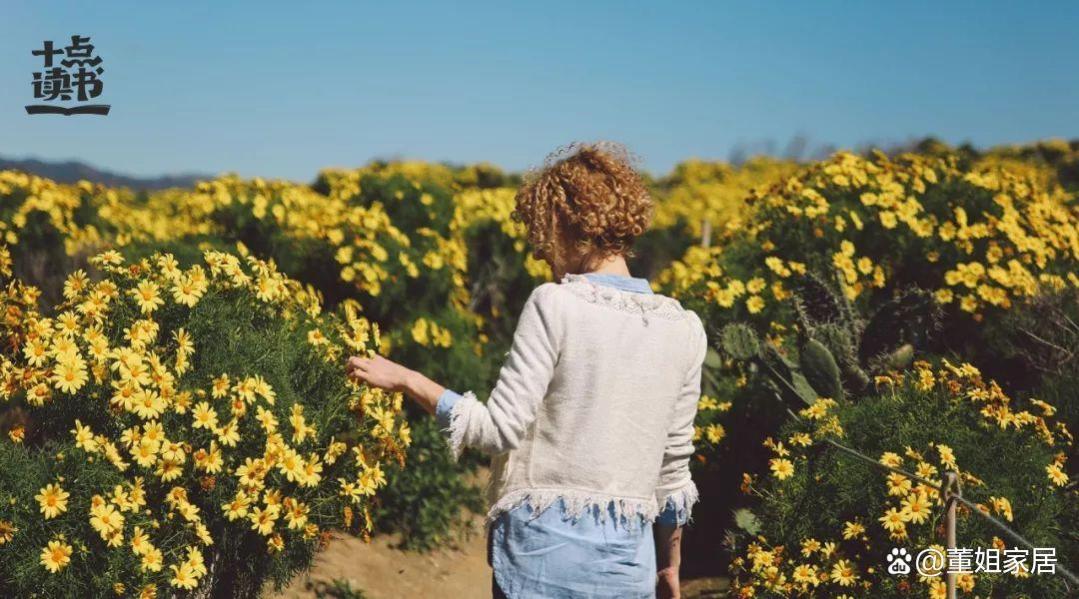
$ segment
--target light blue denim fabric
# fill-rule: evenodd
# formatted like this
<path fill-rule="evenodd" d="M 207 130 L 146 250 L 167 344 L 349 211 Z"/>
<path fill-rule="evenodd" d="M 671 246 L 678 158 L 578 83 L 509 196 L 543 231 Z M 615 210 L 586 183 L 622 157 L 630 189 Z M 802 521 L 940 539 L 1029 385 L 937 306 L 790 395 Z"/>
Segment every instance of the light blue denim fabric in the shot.
<path fill-rule="evenodd" d="M 490 532 L 490 559 L 497 585 L 509 599 L 569 598 L 573 597 L 647 599 L 655 596 L 656 560 L 652 526 L 616 524 L 612 507 L 603 519 L 598 509 L 573 521 L 564 516 L 564 505 L 560 502 L 533 518 L 532 508 L 526 504 L 502 515 L 492 524 Z"/>
<path fill-rule="evenodd" d="M 560 502 L 535 517 L 527 504 L 502 514 L 492 523 L 490 531 L 490 560 L 498 586 L 511 599 L 590 597 L 646 598 L 655 596 L 655 553 L 652 522 L 629 526 L 613 517 L 613 506 L 605 519 L 598 510 L 574 520 L 565 515 L 564 503 Z M 586 277 L 594 283 L 637 293 L 653 293 L 646 279 L 615 275 L 587 273 Z M 441 428 L 448 429 L 453 406 L 462 397 L 448 388 L 439 398 L 435 414 Z M 689 514 L 669 501 L 655 522 L 663 524 L 685 525 Z M 590 568 L 581 568 L 580 564 L 590 564 Z"/>

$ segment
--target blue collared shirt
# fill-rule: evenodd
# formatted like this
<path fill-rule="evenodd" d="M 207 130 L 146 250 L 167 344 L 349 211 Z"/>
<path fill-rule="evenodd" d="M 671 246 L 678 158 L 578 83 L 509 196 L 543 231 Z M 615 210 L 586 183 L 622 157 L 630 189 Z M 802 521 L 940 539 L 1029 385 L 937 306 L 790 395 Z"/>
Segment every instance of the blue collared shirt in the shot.
<path fill-rule="evenodd" d="M 566 515 L 561 503 L 535 517 L 527 504 L 500 515 L 491 526 L 491 564 L 500 589 L 510 598 L 613 597 L 653 597 L 655 586 L 655 550 L 651 523 L 643 522 L 641 526 L 626 526 L 611 514 L 596 513 L 573 520 Z M 591 282 L 631 292 L 651 294 L 652 290 L 646 279 L 618 275 L 586 273 Z M 441 428 L 448 429 L 453 406 L 462 396 L 448 389 L 439 398 L 435 414 Z M 689 515 L 669 501 L 655 522 L 670 525 L 684 525 Z M 605 572 L 604 580 L 595 580 L 578 567 L 580 563 L 601 564 Z"/>

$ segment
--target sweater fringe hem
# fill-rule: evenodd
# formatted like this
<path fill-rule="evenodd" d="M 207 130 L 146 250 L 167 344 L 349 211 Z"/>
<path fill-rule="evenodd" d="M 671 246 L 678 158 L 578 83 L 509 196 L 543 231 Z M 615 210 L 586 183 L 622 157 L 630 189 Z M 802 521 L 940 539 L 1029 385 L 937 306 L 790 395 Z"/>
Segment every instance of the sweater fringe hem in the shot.
<path fill-rule="evenodd" d="M 641 522 L 653 522 L 659 513 L 657 502 L 653 499 L 630 498 L 573 489 L 543 489 L 529 488 L 512 491 L 502 496 L 489 510 L 486 518 L 488 526 L 502 514 L 527 504 L 531 509 L 530 519 L 536 519 L 547 509 L 561 500 L 564 505 L 563 515 L 575 521 L 586 514 L 596 514 L 603 522 L 611 515 L 620 523 L 631 525 Z"/>
<path fill-rule="evenodd" d="M 687 483 L 677 490 L 668 495 L 661 500 L 660 504 L 664 510 L 668 504 L 672 504 L 676 512 L 678 521 L 687 523 L 692 521 L 692 510 L 694 506 L 699 500 L 699 492 L 694 482 L 690 479 Z"/>

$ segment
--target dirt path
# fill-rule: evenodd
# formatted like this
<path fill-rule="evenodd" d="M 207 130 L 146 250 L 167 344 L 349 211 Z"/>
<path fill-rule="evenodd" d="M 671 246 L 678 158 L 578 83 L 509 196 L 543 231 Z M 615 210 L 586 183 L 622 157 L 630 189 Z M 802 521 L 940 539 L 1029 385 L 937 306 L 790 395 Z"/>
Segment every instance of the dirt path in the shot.
<path fill-rule="evenodd" d="M 368 544 L 358 538 L 337 533 L 317 557 L 311 571 L 295 578 L 288 587 L 279 593 L 268 593 L 269 597 L 280 599 L 306 599 L 316 597 L 318 589 L 333 585 L 335 580 L 347 581 L 352 589 L 363 592 L 365 599 L 393 599 L 439 597 L 469 599 L 490 599 L 490 570 L 486 561 L 486 548 L 482 532 L 476 532 L 460 543 L 458 549 L 447 548 L 425 553 L 408 552 L 395 548 L 400 539 L 395 535 L 377 536 Z"/>
<path fill-rule="evenodd" d="M 353 590 L 364 592 L 365 599 L 404 599 L 427 598 L 490 599 L 490 570 L 487 564 L 485 542 L 481 532 L 476 532 L 460 543 L 459 547 L 442 549 L 427 553 L 408 552 L 396 548 L 397 535 L 378 536 L 368 544 L 358 538 L 336 533 L 326 548 L 317 556 L 311 571 L 296 578 L 280 593 L 268 592 L 267 596 L 276 599 L 315 599 L 318 590 L 328 589 L 337 581 L 346 581 Z M 683 580 L 683 596 L 689 599 L 717 599 L 726 597 L 727 580 L 719 578 Z"/>

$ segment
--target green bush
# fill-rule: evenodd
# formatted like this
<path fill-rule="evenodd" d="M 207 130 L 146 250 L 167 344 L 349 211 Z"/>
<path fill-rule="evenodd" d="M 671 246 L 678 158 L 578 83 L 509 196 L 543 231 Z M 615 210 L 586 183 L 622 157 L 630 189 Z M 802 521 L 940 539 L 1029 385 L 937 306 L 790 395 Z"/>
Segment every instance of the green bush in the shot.
<path fill-rule="evenodd" d="M 268 579 L 280 585 L 309 564 L 329 527 L 369 532 L 371 498 L 385 483 L 384 468 L 403 457 L 409 430 L 398 418 L 403 400 L 347 381 L 342 365 L 346 355 L 378 348 L 377 335 L 368 322 L 349 314 L 339 319 L 320 312 L 319 304 L 297 284 L 256 259 L 208 251 L 202 264 L 182 270 L 168 254 L 128 264 L 115 251 L 94 258 L 96 281 L 79 272 L 68 278 L 64 301 L 45 317 L 29 309 L 23 294 L 8 294 L 4 312 L 19 315 L 3 322 L 4 355 L 0 365 L 4 401 L 25 411 L 25 423 L 0 442 L 5 473 L 0 479 L 0 525 L 12 533 L 0 541 L 0 593 L 4 596 L 99 596 L 116 589 L 122 594 L 196 590 L 222 597 L 251 595 Z M 50 495 L 62 499 L 54 515 L 43 507 Z M 60 552 L 51 561 L 42 557 L 43 550 Z"/>
<path fill-rule="evenodd" d="M 355 190 L 323 177 L 311 190 L 278 183 L 227 178 L 202 185 L 199 197 L 212 198 L 206 218 L 214 224 L 210 232 L 170 241 L 137 241 L 124 248 L 125 256 L 141 257 L 162 249 L 175 252 L 182 265 L 198 259 L 201 249 L 227 247 L 240 243 L 255 256 L 273 261 L 282 272 L 312 287 L 331 306 L 355 307 L 382 329 L 385 354 L 456 389 L 484 389 L 490 385 L 493 357 L 501 354 L 485 346 L 478 319 L 462 307 L 464 247 L 449 238 L 454 209 L 453 196 L 446 184 L 430 176 L 411 176 L 374 166 L 355 173 Z M 379 529 L 401 531 L 409 548 L 428 548 L 453 534 L 450 528 L 461 508 L 477 508 L 478 492 L 459 477 L 465 470 L 448 459 L 429 461 L 425 455 L 444 449 L 444 442 L 431 433 L 427 414 L 415 414 L 411 419 L 420 443 L 409 449 L 408 469 L 395 468 L 379 512 L 388 519 Z M 341 274 L 365 259 L 388 275 L 377 288 L 362 285 L 363 280 L 345 281 Z M 432 269 L 423 262 L 436 254 L 443 266 Z M 423 518 L 414 518 L 419 496 L 424 500 Z M 341 261 L 340 247 L 352 247 L 350 259 Z M 327 223 L 342 227 L 340 240 Z"/>
<path fill-rule="evenodd" d="M 387 487 L 380 495 L 374 514 L 376 526 L 380 531 L 401 534 L 402 548 L 416 550 L 430 550 L 451 540 L 461 532 L 466 532 L 471 513 L 484 513 L 484 501 L 477 486 L 468 481 L 470 475 L 475 473 L 476 461 L 466 458 L 459 464 L 453 461 L 443 435 L 433 418 L 421 418 L 413 420 L 412 441 L 404 467 L 394 466 L 387 470 Z"/>
<path fill-rule="evenodd" d="M 887 555 L 893 547 L 904 547 L 913 555 L 926 548 L 943 546 L 943 509 L 939 492 L 912 479 L 890 473 L 821 442 L 826 437 L 863 452 L 868 456 L 940 484 L 946 470 L 959 471 L 964 497 L 1021 532 L 1038 547 L 1055 547 L 1060 565 L 1074 564 L 1074 555 L 1066 554 L 1062 525 L 1074 496 L 1066 493 L 1058 473 L 1072 444 L 1065 427 L 1052 417 L 1052 407 L 1037 400 L 1014 401 L 967 364 L 956 368 L 946 362 L 939 369 L 920 362 L 912 373 L 878 379 L 878 392 L 857 402 L 822 400 L 801 411 L 801 421 L 791 421 L 765 443 L 771 452 L 770 473 L 746 477 L 745 490 L 757 500 L 751 521 L 759 530 L 731 532 L 728 540 L 740 557 L 732 562 L 739 596 L 776 597 L 839 596 L 906 597 L 923 589 L 939 593 L 940 579 L 887 575 Z M 1064 588 L 1061 578 L 1043 574 L 1026 576 L 980 574 L 959 576 L 962 589 L 983 596 L 1059 597 Z M 958 546 L 968 548 L 1016 547 L 1015 540 L 963 506 L 959 507 Z"/>

